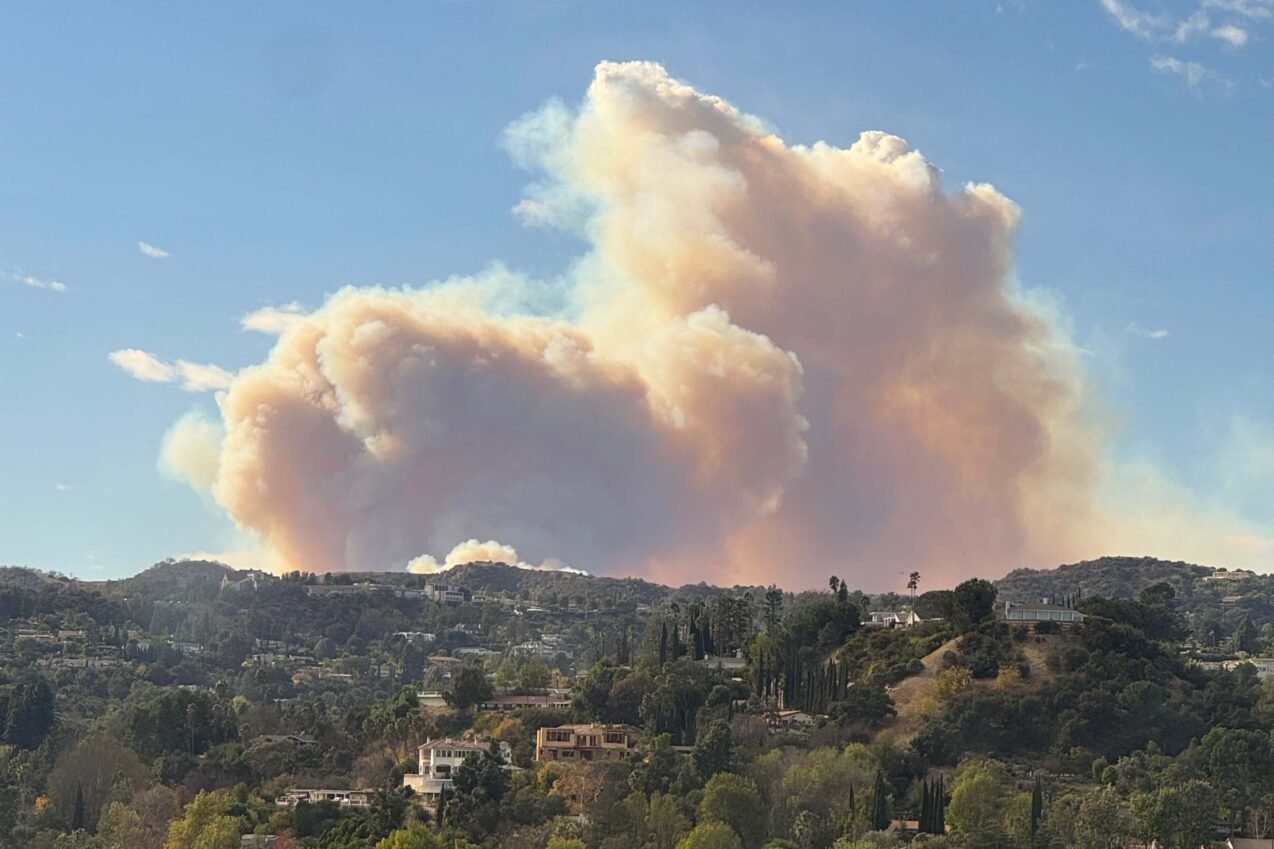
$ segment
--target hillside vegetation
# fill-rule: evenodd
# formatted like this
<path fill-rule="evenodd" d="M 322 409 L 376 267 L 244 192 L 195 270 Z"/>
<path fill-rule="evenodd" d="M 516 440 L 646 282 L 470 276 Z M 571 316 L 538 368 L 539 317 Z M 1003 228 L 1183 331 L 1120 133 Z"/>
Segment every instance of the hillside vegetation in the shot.
<path fill-rule="evenodd" d="M 1168 849 L 1210 845 L 1220 836 L 1274 837 L 1274 688 L 1248 660 L 1274 650 L 1264 577 L 1155 561 L 1112 558 L 1046 572 L 1018 571 L 996 586 L 980 578 L 916 595 L 922 621 L 909 627 L 870 626 L 871 614 L 908 607 L 905 596 L 866 596 L 832 576 L 825 590 L 791 594 L 772 588 L 663 587 L 649 582 L 469 564 L 432 577 L 410 573 L 256 576 L 209 562 L 165 562 L 123 581 L 85 582 L 23 569 L 0 570 L 0 849 L 240 849 L 257 841 L 270 849 L 899 849 L 1110 849 L 1154 840 Z M 509 755 L 475 754 L 456 768 L 442 797 L 430 802 L 412 792 L 419 745 L 440 738 L 475 740 Z M 597 722 L 630 741 L 615 758 L 550 760 L 539 751 L 537 731 Z M 1004 622 L 1001 601 L 1042 598 L 1073 606 L 1088 618 L 1075 624 Z M 446 604 L 424 589 L 443 582 L 461 592 Z M 359 803 L 297 800 L 320 789 Z"/>

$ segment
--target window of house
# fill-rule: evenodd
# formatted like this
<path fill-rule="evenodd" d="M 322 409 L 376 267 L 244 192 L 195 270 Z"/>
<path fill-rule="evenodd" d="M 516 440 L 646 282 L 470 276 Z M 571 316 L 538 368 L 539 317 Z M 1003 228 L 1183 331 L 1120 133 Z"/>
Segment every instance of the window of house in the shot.
<path fill-rule="evenodd" d="M 606 732 L 604 735 L 604 742 L 608 744 L 622 744 L 626 742 L 626 735 L 621 732 Z"/>
<path fill-rule="evenodd" d="M 571 732 L 566 730 L 546 730 L 546 740 L 553 742 L 569 742 L 571 738 Z"/>

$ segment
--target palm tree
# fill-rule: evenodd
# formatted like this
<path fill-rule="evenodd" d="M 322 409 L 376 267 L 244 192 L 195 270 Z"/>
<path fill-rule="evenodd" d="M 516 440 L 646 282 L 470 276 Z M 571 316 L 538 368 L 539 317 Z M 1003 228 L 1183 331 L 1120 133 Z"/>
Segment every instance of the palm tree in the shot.
<path fill-rule="evenodd" d="M 906 586 L 911 591 L 912 607 L 914 611 L 915 597 L 921 576 L 917 570 L 910 573 L 908 582 Z"/>

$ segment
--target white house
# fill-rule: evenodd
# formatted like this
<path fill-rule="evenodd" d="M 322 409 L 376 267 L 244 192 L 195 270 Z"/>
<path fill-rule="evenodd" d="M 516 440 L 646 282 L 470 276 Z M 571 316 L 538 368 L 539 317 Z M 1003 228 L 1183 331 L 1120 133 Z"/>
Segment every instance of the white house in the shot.
<path fill-rule="evenodd" d="M 1274 677 L 1274 658 L 1253 657 L 1241 660 L 1232 660 L 1222 661 L 1219 665 L 1223 668 L 1232 671 L 1244 664 L 1250 664 L 1255 667 L 1257 675 L 1260 680 L 1264 680 L 1268 678 Z"/>
<path fill-rule="evenodd" d="M 410 642 L 423 643 L 430 643 L 436 641 L 436 634 L 430 632 L 412 631 L 401 631 L 395 632 L 395 636 L 401 637 Z"/>
<path fill-rule="evenodd" d="M 1037 604 L 1019 605 L 1006 601 L 1002 613 L 1002 617 L 1005 621 L 1014 622 L 1034 622 L 1049 621 L 1061 623 L 1079 623 L 1084 621 L 1085 615 L 1071 608 L 1043 602 Z"/>
<path fill-rule="evenodd" d="M 909 610 L 902 610 L 898 611 L 873 611 L 869 613 L 869 618 L 864 624 L 869 627 L 892 628 L 908 628 L 918 624 L 923 620 L 913 611 Z"/>
<path fill-rule="evenodd" d="M 783 709 L 769 715 L 769 723 L 772 729 L 807 730 L 817 725 L 817 718 L 804 711 L 793 709 Z"/>
<path fill-rule="evenodd" d="M 276 805 L 282 806 L 293 807 L 303 802 L 314 804 L 321 802 L 332 802 L 342 807 L 369 808 L 376 791 L 370 790 L 328 789 L 298 789 L 294 788 L 287 791 L 275 800 Z"/>
<path fill-rule="evenodd" d="M 403 786 L 412 788 L 423 804 L 430 808 L 436 808 L 442 794 L 452 788 L 454 772 L 472 755 L 480 755 L 491 750 L 491 743 L 447 738 L 428 741 L 418 748 L 418 773 L 403 775 Z M 507 743 L 502 743 L 499 752 L 502 760 L 507 764 L 510 754 Z"/>
<path fill-rule="evenodd" d="M 747 665 L 747 660 L 739 654 L 734 656 L 708 656 L 701 659 L 700 663 L 708 668 L 725 671 L 728 670 L 735 671 L 746 669 Z"/>
<path fill-rule="evenodd" d="M 443 693 L 436 691 L 422 691 L 417 694 L 419 705 L 422 709 L 437 710 L 445 709 L 449 707 L 448 703 Z"/>
<path fill-rule="evenodd" d="M 464 601 L 464 592 L 456 588 L 451 588 L 444 584 L 426 584 L 425 589 L 425 595 L 432 600 L 441 604 L 450 605 L 461 605 Z"/>

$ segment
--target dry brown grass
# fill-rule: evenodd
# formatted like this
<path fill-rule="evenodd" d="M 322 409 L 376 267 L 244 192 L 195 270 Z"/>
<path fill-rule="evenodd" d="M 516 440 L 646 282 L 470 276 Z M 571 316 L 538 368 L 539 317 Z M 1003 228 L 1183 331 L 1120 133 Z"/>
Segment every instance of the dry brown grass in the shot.
<path fill-rule="evenodd" d="M 948 651 L 955 651 L 959 638 L 947 642 L 923 658 L 924 671 L 901 682 L 888 690 L 894 701 L 897 716 L 887 722 L 878 733 L 878 739 L 891 741 L 899 745 L 908 745 L 929 718 L 940 709 L 936 693 L 936 680 L 943 654 Z M 1047 635 L 1039 636 L 1032 634 L 1020 646 L 1030 669 L 1030 676 L 1009 686 L 1018 687 L 1033 687 L 1053 676 L 1044 662 L 1047 651 L 1057 641 L 1065 638 L 1061 635 Z M 984 689 L 997 686 L 994 680 L 973 681 L 971 689 Z"/>

